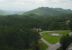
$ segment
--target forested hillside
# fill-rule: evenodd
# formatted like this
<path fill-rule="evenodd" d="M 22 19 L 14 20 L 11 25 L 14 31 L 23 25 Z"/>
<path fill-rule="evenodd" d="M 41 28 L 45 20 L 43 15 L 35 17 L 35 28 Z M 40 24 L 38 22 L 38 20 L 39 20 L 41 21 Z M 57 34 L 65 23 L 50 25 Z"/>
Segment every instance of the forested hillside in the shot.
<path fill-rule="evenodd" d="M 68 23 L 71 19 L 72 18 L 72 15 L 71 14 L 61 15 L 60 16 L 40 16 L 35 14 L 28 14 L 28 15 L 8 15 L 8 16 L 0 16 L 0 24 L 1 24 L 1 26 L 5 26 L 5 25 L 9 27 L 8 25 L 10 25 L 10 26 L 24 26 L 29 28 L 41 28 L 41 29 L 46 29 L 46 30 L 65 30 L 65 29 L 68 29 L 69 25 L 68 24 L 70 24 Z M 67 24 L 68 23 L 68 24 Z"/>
<path fill-rule="evenodd" d="M 39 7 L 39 8 L 29 11 L 23 14 L 32 14 L 30 13 L 35 14 L 42 16 L 58 16 L 66 14 L 68 14 L 72 13 L 72 10 L 68 9 L 56 8 L 43 7 Z"/>
<path fill-rule="evenodd" d="M 38 31 L 32 29 L 36 28 L 34 29 L 39 29 L 39 28 L 43 30 L 43 31 L 46 30 L 67 30 L 72 29 L 72 13 L 68 11 L 67 12 L 59 11 L 55 9 L 53 11 L 51 8 L 51 11 L 50 10 L 50 8 L 48 8 L 49 10 L 49 12 L 47 10 L 47 8 L 46 9 L 44 8 L 42 9 L 41 7 L 40 10 L 38 14 L 37 13 L 33 13 L 18 15 L 8 15 L 2 16 L 1 14 L 0 19 L 0 37 L 1 41 L 0 42 L 0 46 L 1 48 L 0 49 L 3 50 L 1 49 L 6 50 L 16 50 L 21 49 L 19 50 L 23 49 L 27 49 L 26 50 L 30 49 L 37 50 L 39 49 L 39 44 L 40 36 Z M 51 12 L 52 11 L 53 12 L 49 14 L 51 15 L 46 14 L 48 13 Z M 57 12 L 56 13 L 56 14 L 53 13 Z M 54 11 L 55 10 L 57 11 Z"/>

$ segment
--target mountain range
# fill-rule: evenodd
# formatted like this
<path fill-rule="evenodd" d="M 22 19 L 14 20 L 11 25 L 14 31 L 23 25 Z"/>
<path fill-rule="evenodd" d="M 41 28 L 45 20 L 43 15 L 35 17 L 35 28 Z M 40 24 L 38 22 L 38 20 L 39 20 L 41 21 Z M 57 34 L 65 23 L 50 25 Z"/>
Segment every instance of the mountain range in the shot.
<path fill-rule="evenodd" d="M 42 16 L 57 16 L 65 14 L 71 14 L 72 12 L 72 10 L 68 9 L 56 8 L 43 7 L 38 7 L 40 8 L 36 8 L 36 9 L 25 12 L 26 11 L 6 11 L 0 10 L 0 15 L 10 15 L 14 14 L 25 15 L 30 14 L 34 14 Z"/>
<path fill-rule="evenodd" d="M 71 14 L 72 12 L 72 10 L 68 9 L 56 8 L 43 7 L 41 7 L 36 9 L 23 13 L 26 14 L 34 14 L 44 16 L 57 16 L 67 14 Z"/>

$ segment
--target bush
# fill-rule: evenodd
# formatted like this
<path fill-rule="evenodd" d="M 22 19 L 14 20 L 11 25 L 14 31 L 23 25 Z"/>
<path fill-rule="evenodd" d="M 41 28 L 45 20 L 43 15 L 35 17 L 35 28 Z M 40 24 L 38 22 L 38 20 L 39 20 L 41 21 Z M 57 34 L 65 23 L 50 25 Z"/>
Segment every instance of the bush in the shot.
<path fill-rule="evenodd" d="M 68 36 L 63 36 L 60 41 L 61 45 L 61 47 L 57 50 L 66 50 L 68 47 L 72 42 L 72 36 L 66 35 Z"/>

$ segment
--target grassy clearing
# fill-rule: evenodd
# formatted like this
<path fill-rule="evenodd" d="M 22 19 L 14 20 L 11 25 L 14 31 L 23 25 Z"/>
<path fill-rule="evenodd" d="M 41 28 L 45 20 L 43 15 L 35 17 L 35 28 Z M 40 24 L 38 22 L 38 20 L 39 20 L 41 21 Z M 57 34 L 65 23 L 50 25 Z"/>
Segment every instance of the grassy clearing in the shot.
<path fill-rule="evenodd" d="M 41 33 L 43 38 L 49 42 L 49 43 L 54 44 L 60 41 L 61 36 L 51 36 L 48 34 L 55 33 L 56 33 L 64 35 L 64 36 L 68 34 L 70 31 L 64 31 L 66 30 L 62 31 L 53 31 L 51 32 L 45 31 Z"/>

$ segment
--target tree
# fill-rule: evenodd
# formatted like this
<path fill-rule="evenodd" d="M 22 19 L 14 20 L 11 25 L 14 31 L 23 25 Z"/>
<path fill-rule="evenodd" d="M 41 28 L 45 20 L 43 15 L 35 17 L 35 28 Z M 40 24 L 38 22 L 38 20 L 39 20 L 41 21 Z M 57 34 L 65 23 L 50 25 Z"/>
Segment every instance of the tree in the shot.
<path fill-rule="evenodd" d="M 72 36 L 66 35 L 68 36 L 63 36 L 60 41 L 61 47 L 57 50 L 67 50 L 69 45 L 72 43 Z"/>

